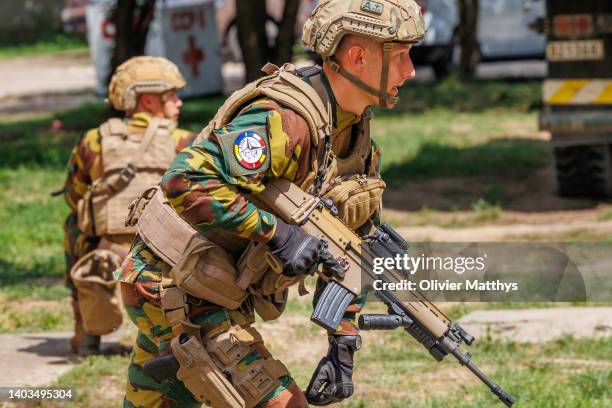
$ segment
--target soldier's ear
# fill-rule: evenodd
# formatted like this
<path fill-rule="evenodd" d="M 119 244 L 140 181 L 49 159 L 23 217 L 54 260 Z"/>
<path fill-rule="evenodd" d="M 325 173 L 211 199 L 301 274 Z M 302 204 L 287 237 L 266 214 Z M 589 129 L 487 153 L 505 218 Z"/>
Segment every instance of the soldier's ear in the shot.
<path fill-rule="evenodd" d="M 365 60 L 364 61 L 365 53 L 365 48 L 360 44 L 355 44 L 347 49 L 346 55 L 346 59 L 349 64 L 353 69 L 357 70 L 361 70 L 364 68 Z"/>
<path fill-rule="evenodd" d="M 143 111 L 155 114 L 161 109 L 161 104 L 160 95 L 145 93 L 138 96 L 137 105 L 137 111 Z"/>

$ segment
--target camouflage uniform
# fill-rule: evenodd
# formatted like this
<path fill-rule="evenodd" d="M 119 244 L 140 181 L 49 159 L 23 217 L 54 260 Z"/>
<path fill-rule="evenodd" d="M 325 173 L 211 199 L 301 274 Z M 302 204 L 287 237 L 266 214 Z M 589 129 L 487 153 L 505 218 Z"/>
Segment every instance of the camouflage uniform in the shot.
<path fill-rule="evenodd" d="M 268 99 L 259 99 L 244 108 L 228 125 L 214 131 L 210 137 L 181 151 L 162 179 L 162 189 L 173 208 L 196 229 L 221 245 L 234 255 L 241 253 L 249 241 L 267 242 L 273 234 L 276 220 L 272 214 L 258 208 L 242 194 L 263 191 L 266 179 L 278 176 L 299 183 L 304 180 L 310 169 L 310 136 L 307 124 L 299 114 Z M 129 315 L 140 330 L 128 372 L 129 379 L 124 406 L 183 406 L 190 394 L 178 380 L 160 385 L 142 372 L 143 363 L 156 356 L 170 353 L 169 342 L 174 335 L 169 323 L 162 315 L 160 297 L 163 263 L 137 235 L 134 246 L 121 268 L 119 277 L 123 299 Z M 230 176 L 218 139 L 229 132 L 268 124 L 271 161 L 268 170 L 260 173 L 237 177 Z M 252 310 L 231 311 L 210 303 L 204 302 L 191 308 L 189 315 L 191 322 L 202 325 L 201 333 L 211 337 L 228 330 L 231 325 L 249 325 L 255 320 Z M 321 72 L 333 110 L 333 150 L 341 158 L 351 150 L 351 126 L 359 121 L 360 117 L 342 111 L 336 103 L 327 80 Z M 280 386 L 261 400 L 259 406 L 273 407 L 303 406 L 304 401 L 295 399 L 297 384 L 288 376 L 282 378 Z M 353 318 L 363 305 L 364 298 L 360 297 L 350 307 L 339 329 L 338 334 L 354 334 L 358 330 Z M 380 150 L 372 141 L 370 157 L 365 165 L 370 175 L 379 174 Z M 268 357 L 269 352 L 262 343 L 242 360 L 245 369 L 255 360 Z M 232 236 L 230 249 L 225 236 Z M 199 404 L 192 398 L 193 405 Z M 282 392 L 287 389 L 294 392 Z"/>
<path fill-rule="evenodd" d="M 70 278 L 70 271 L 73 265 L 82 257 L 89 252 L 95 250 L 101 237 L 90 237 L 80 231 L 77 225 L 77 204 L 83 197 L 94 181 L 100 178 L 102 174 L 101 138 L 97 128 L 86 132 L 77 145 L 73 149 L 68 165 L 68 173 L 65 185 L 65 199 L 71 211 L 64 222 L 64 247 L 66 262 L 65 279 L 67 287 L 72 290 L 72 303 L 75 319 L 75 335 L 71 341 L 72 348 L 76 348 L 84 335 L 78 304 L 77 292 Z M 130 132 L 136 134 L 144 133 L 151 119 L 149 114 L 140 112 L 135 114 L 130 118 L 126 120 L 127 127 Z M 194 135 L 188 131 L 177 128 L 171 135 L 177 153 L 193 141 Z M 132 237 L 127 237 L 123 240 L 128 244 Z"/>

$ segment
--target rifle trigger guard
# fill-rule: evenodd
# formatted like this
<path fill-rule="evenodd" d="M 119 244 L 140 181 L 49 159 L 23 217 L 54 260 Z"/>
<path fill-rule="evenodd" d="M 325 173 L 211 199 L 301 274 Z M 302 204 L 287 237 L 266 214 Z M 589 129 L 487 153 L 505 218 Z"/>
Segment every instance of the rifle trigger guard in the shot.
<path fill-rule="evenodd" d="M 291 221 L 297 225 L 301 225 L 305 222 L 312 212 L 320 206 L 321 202 L 320 198 L 314 196 L 309 199 L 300 205 L 290 217 Z"/>
<path fill-rule="evenodd" d="M 346 271 L 348 271 L 350 264 L 346 257 L 337 257 L 336 259 L 342 268 Z"/>

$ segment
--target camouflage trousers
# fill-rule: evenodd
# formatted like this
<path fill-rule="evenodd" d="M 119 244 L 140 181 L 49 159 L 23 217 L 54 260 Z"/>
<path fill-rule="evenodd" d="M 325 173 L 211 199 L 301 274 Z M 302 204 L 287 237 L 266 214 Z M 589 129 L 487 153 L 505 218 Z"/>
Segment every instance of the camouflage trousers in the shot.
<path fill-rule="evenodd" d="M 128 370 L 128 376 L 124 407 L 196 407 L 200 405 L 181 381 L 174 379 L 158 383 L 142 371 L 144 363 L 158 356 L 171 354 L 170 342 L 175 335 L 170 324 L 163 315 L 160 298 L 161 272 L 157 267 L 143 262 L 143 254 L 136 247 L 122 265 L 119 278 L 123 303 L 129 316 L 139 329 Z M 213 338 L 229 330 L 237 325 L 244 328 L 248 327 L 254 320 L 253 316 L 236 311 L 230 311 L 213 304 L 207 303 L 202 305 L 195 305 L 190 308 L 189 315 L 190 322 L 201 326 L 201 335 Z M 307 407 L 307 404 L 302 392 L 290 376 L 282 376 L 280 380 L 280 385 L 261 399 L 257 407 L 274 408 L 288 407 L 295 408 Z M 256 343 L 238 364 L 240 370 L 248 370 L 250 365 L 260 360 L 272 357 L 263 343 Z"/>

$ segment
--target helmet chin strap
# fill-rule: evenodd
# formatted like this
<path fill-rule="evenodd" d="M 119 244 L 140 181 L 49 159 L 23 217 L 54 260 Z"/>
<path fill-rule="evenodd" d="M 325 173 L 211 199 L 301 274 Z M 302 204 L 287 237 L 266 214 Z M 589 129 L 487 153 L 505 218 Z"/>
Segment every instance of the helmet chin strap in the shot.
<path fill-rule="evenodd" d="M 368 85 L 356 76 L 341 67 L 337 60 L 332 56 L 328 57 L 325 61 L 329 64 L 330 68 L 361 89 L 379 99 L 378 105 L 385 108 L 387 107 L 389 103 L 393 106 L 397 103 L 399 98 L 386 92 L 386 90 L 388 83 L 388 76 L 390 57 L 393 46 L 393 43 L 389 42 L 385 42 L 383 45 L 383 57 L 381 74 L 380 85 L 378 90 Z"/>

